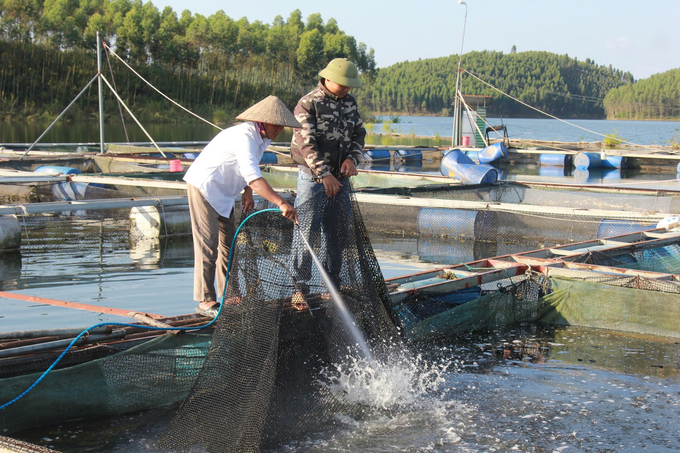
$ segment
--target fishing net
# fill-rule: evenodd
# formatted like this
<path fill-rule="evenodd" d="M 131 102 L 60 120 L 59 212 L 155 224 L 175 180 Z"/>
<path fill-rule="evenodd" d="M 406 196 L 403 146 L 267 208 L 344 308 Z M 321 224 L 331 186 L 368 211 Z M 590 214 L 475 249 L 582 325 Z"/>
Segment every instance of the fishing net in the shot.
<path fill-rule="evenodd" d="M 591 263 L 606 264 L 627 262 L 640 271 L 627 273 L 622 266 L 618 271 L 612 268 L 608 272 L 556 267 L 541 271 L 529 270 L 524 274 L 450 292 L 443 296 L 431 290 L 416 291 L 394 304 L 394 309 L 407 337 L 414 340 L 422 340 L 434 337 L 455 335 L 485 329 L 494 329 L 520 322 L 538 322 L 556 325 L 571 325 L 678 338 L 677 326 L 680 321 L 680 283 L 670 274 L 650 274 L 649 272 L 670 271 L 677 273 L 678 246 L 674 244 L 618 255 L 613 257 L 602 254 L 585 255 Z"/>
<path fill-rule="evenodd" d="M 298 230 L 277 211 L 262 210 L 248 217 L 242 225 L 233 246 L 226 302 L 211 331 L 161 333 L 126 327 L 125 341 L 74 348 L 65 354 L 57 366 L 26 395 L 0 411 L 0 429 L 7 434 L 54 422 L 115 415 L 185 401 L 157 446 L 161 451 L 256 451 L 319 428 L 328 429 L 343 412 L 357 410 L 331 391 L 332 386 L 322 378 L 322 372 L 359 355 L 385 355 L 398 333 L 386 310 L 388 293 L 354 197 L 350 193 L 344 202 L 321 193 L 298 208 L 301 224 Z M 0 358 L 3 384 L 0 388 L 0 403 L 10 401 L 34 383 L 62 352 L 58 347 L 36 356 Z M 302 246 L 298 232 L 313 222 L 314 215 L 321 216 L 321 234 L 310 236 L 314 251 L 326 269 L 334 271 L 331 279 L 337 288 L 347 312 L 338 308 L 317 266 L 312 266 L 304 282 L 295 278 L 294 253 L 300 253 Z M 124 238 L 124 234 L 107 235 L 109 220 L 91 222 L 78 217 L 73 237 L 100 238 L 92 244 Z M 161 319 L 170 325 L 205 325 L 191 314 L 186 320 Z M 29 217 L 29 232 L 42 225 L 40 217 Z M 357 338 L 365 338 L 367 350 L 359 350 Z M 73 228 L 74 218 L 67 218 L 60 225 Z M 90 244 L 87 239 L 73 240 L 80 248 Z M 45 243 L 31 240 L 27 247 L 44 247 Z M 42 410 L 47 404 L 55 410 Z M 327 241 L 329 234 L 338 240 Z"/>
<path fill-rule="evenodd" d="M 51 423 L 57 420 L 65 421 L 123 414 L 182 401 L 191 387 L 203 363 L 211 337 L 203 333 L 187 333 L 180 335 L 168 333 L 152 338 L 146 333 L 146 338 L 124 344 L 100 345 L 82 350 L 71 349 L 60 362 L 62 368 L 53 370 L 33 389 L 14 403 L 0 411 L 0 428 L 6 434 Z M 28 356 L 29 363 L 22 357 L 0 359 L 0 363 L 5 371 L 27 367 L 33 372 L 9 377 L 3 377 L 0 387 L 0 400 L 3 404 L 18 396 L 33 384 L 56 358 L 56 354 L 49 354 L 37 363 Z"/>
<path fill-rule="evenodd" d="M 396 336 L 396 330 L 385 309 L 388 293 L 353 195 L 329 197 L 322 191 L 299 207 L 300 226 L 296 227 L 275 210 L 256 213 L 245 220 L 234 242 L 225 300 L 203 368 L 191 391 L 158 444 L 163 450 L 184 451 L 195 449 L 212 452 L 255 451 L 333 425 L 340 413 L 353 409 L 321 382 L 321 373 L 326 368 L 366 353 L 358 347 L 362 336 L 376 357 L 386 352 L 386 340 Z M 318 268 L 309 269 L 303 279 L 296 256 L 303 246 L 300 234 L 316 224 L 321 224 L 320 234 L 311 234 L 311 245 L 325 268 L 333 271 L 331 279 L 336 285 L 346 311 L 333 300 Z"/>

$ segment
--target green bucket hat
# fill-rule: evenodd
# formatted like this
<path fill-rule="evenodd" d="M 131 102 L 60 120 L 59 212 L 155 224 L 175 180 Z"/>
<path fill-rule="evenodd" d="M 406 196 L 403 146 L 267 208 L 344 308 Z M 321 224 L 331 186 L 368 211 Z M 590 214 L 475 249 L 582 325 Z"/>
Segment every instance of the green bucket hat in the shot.
<path fill-rule="evenodd" d="M 362 84 L 359 78 L 358 70 L 354 63 L 345 58 L 336 58 L 329 63 L 326 68 L 319 72 L 319 76 L 329 80 L 340 85 L 352 88 L 361 88 Z"/>

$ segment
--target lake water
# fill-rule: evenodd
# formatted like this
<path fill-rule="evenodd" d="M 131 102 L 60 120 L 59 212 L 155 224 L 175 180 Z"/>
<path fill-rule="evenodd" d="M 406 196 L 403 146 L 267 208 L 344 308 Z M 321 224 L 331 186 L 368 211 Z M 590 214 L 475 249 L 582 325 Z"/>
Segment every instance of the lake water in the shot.
<path fill-rule="evenodd" d="M 616 133 L 627 141 L 641 145 L 662 145 L 671 140 L 679 141 L 680 122 L 581 120 L 569 120 L 570 125 L 554 119 L 505 119 L 489 118 L 488 122 L 493 125 L 506 124 L 510 138 L 571 142 L 578 141 L 601 141 L 604 135 Z M 450 145 L 453 121 L 451 117 L 399 116 L 399 123 L 379 123 L 368 127 L 375 136 L 366 141 L 373 143 L 386 133 L 385 127 L 389 127 L 393 132 L 412 136 L 439 137 L 438 141 L 423 143 L 423 140 L 415 140 L 411 143 L 395 140 L 394 144 Z M 154 140 L 159 142 L 176 141 L 209 141 L 220 131 L 204 122 L 194 123 L 160 124 L 145 124 L 144 127 Z M 97 122 L 79 123 L 71 123 L 59 122 L 42 138 L 41 143 L 99 143 L 99 126 Z M 50 123 L 0 122 L 0 143 L 33 143 L 48 127 Z M 149 142 L 148 138 L 135 123 L 127 124 L 125 128 L 119 121 L 105 124 L 105 142 L 126 142 L 126 134 L 131 142 Z M 290 142 L 290 131 L 284 131 L 277 141 Z M 391 117 L 381 116 L 384 120 L 389 121 Z M 381 142 L 377 144 L 387 145 L 391 143 Z"/>
<path fill-rule="evenodd" d="M 306 452 L 502 452 L 603 452 L 636 451 L 671 452 L 680 450 L 680 348 L 678 338 L 660 338 L 573 327 L 555 328 L 533 325 L 477 333 L 428 344 L 412 345 L 420 360 L 413 363 L 395 361 L 370 374 L 360 364 L 352 371 L 362 378 L 339 381 L 349 394 L 362 395 L 363 414 L 359 417 L 344 416 L 339 427 L 309 435 L 271 450 L 277 453 Z M 0 289 L 21 294 L 170 315 L 191 312 L 195 304 L 192 300 L 192 250 L 190 238 L 130 241 L 124 210 L 109 213 L 79 212 L 65 218 L 34 219 L 26 225 L 22 254 L 3 254 L 0 263 Z M 86 420 L 30 430 L 13 436 L 64 452 L 150 452 L 150 445 L 163 430 L 174 411 L 165 409 L 102 420 Z M 0 331 L 88 326 L 105 320 L 122 321 L 120 317 L 0 298 Z M 433 253 L 432 247 L 413 246 L 414 238 L 370 235 L 386 278 L 431 268 L 451 261 L 450 256 Z M 474 259 L 472 246 L 467 254 L 455 257 L 459 262 Z M 426 243 L 438 238 L 423 238 Z"/>
<path fill-rule="evenodd" d="M 671 452 L 680 451 L 680 343 L 677 338 L 650 337 L 574 327 L 515 326 L 503 330 L 482 332 L 413 347 L 421 359 L 416 363 L 393 363 L 371 378 L 343 382 L 350 394 L 364 394 L 362 417 L 344 417 L 340 428 L 310 435 L 274 449 L 278 453 L 305 452 L 540 452 L 603 452 L 636 451 Z M 0 253 L 0 290 L 27 295 L 167 315 L 192 312 L 193 252 L 190 238 L 131 241 L 126 211 L 104 213 L 76 212 L 63 219 L 45 217 L 26 222 L 21 253 Z M 159 410 L 110 419 L 77 421 L 18 433 L 15 437 L 64 452 L 127 452 L 150 451 L 150 445 L 166 425 L 173 411 Z M 393 237 L 370 234 L 383 274 L 388 278 L 491 255 L 521 251 L 522 246 L 479 242 L 429 237 Z M 0 331 L 84 327 L 107 321 L 124 322 L 121 317 L 95 312 L 79 311 L 9 299 L 0 299 Z M 612 134 L 615 127 L 620 136 L 640 144 L 657 144 L 672 138 L 680 123 L 583 121 L 584 127 Z M 590 140 L 582 132 L 570 133 L 548 120 L 503 120 L 513 137 L 546 140 Z M 218 132 L 209 125 L 149 125 L 153 138 L 159 141 L 207 141 Z M 450 137 L 451 118 L 401 117 L 400 123 L 390 123 L 406 134 Z M 97 142 L 97 124 L 93 124 L 61 125 L 46 142 Z M 44 130 L 36 125 L 23 128 L 0 124 L 3 141 L 31 142 Z M 537 168 L 535 178 L 572 178 L 584 181 L 622 179 L 626 175 L 541 175 Z M 111 124 L 106 140 L 125 141 L 122 130 Z M 438 171 L 425 162 L 419 169 L 401 165 L 396 171 Z M 131 141 L 147 141 L 140 130 L 128 130 Z M 656 179 L 673 179 L 675 175 L 653 175 Z M 359 367 L 359 376 L 369 376 Z"/>
<path fill-rule="evenodd" d="M 506 125 L 510 139 L 538 140 L 570 142 L 585 141 L 589 142 L 602 141 L 607 134 L 616 134 L 631 143 L 641 145 L 663 145 L 674 138 L 676 142 L 680 133 L 680 122 L 666 121 L 662 122 L 642 121 L 596 120 L 569 120 L 563 121 L 552 119 L 488 118 L 487 121 L 491 126 Z M 373 133 L 384 133 L 386 125 L 390 128 L 401 133 L 429 137 L 433 136 L 452 137 L 453 117 L 445 117 L 399 116 L 399 123 L 389 123 L 377 124 L 372 128 Z M 378 116 L 385 121 L 389 121 L 393 117 L 385 116 Z"/>

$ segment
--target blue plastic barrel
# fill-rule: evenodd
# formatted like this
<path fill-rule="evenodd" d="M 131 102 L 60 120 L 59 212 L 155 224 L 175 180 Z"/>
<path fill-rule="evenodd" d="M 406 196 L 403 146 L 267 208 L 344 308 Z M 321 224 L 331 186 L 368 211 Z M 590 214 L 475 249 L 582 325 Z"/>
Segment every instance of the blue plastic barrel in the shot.
<path fill-rule="evenodd" d="M 505 144 L 501 142 L 489 146 L 479 151 L 479 163 L 488 163 L 504 158 L 508 158 L 508 150 Z"/>
<path fill-rule="evenodd" d="M 483 184 L 492 184 L 497 182 L 498 176 L 497 170 L 487 164 L 476 164 L 460 150 L 456 149 L 448 153 L 442 160 L 440 167 L 440 172 L 445 176 L 457 179 L 466 185 Z"/>
<path fill-rule="evenodd" d="M 33 171 L 39 173 L 45 173 L 53 175 L 61 175 L 82 174 L 82 171 L 76 168 L 61 166 L 39 166 Z"/>
<path fill-rule="evenodd" d="M 465 154 L 472 160 L 478 163 L 479 161 L 479 151 L 466 151 Z"/>
<path fill-rule="evenodd" d="M 261 161 L 260 159 L 260 164 L 276 164 L 277 162 L 277 157 L 275 153 L 269 151 L 265 151 L 262 156 Z"/>
<path fill-rule="evenodd" d="M 384 160 L 389 161 L 391 157 L 390 151 L 387 149 L 372 149 L 364 152 L 366 157 L 371 160 Z"/>
<path fill-rule="evenodd" d="M 587 169 L 602 168 L 603 164 L 600 154 L 596 153 L 590 153 L 580 152 L 575 156 L 574 161 L 574 166 L 578 169 Z"/>
<path fill-rule="evenodd" d="M 574 157 L 570 154 L 539 154 L 539 162 L 541 166 L 554 166 L 567 167 L 571 166 Z"/>
<path fill-rule="evenodd" d="M 397 150 L 394 157 L 398 157 L 406 161 L 417 161 L 422 160 L 422 151 L 417 149 L 411 150 Z"/>
<path fill-rule="evenodd" d="M 606 155 L 603 164 L 603 168 L 615 168 L 619 169 L 627 167 L 627 159 L 622 156 Z"/>

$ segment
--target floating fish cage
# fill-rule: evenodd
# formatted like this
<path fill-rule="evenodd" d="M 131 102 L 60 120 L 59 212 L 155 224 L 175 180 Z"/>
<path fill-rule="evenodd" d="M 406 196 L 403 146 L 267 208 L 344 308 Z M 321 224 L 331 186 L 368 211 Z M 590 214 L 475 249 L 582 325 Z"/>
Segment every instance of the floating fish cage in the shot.
<path fill-rule="evenodd" d="M 557 325 L 572 325 L 678 338 L 677 324 L 680 313 L 680 237 L 676 231 L 665 235 L 655 230 L 622 236 L 612 238 L 611 242 L 591 241 L 564 248 L 547 249 L 496 257 L 387 280 L 392 292 L 391 300 L 405 334 L 415 340 L 441 336 L 451 336 L 479 329 L 492 329 L 520 322 L 540 322 Z"/>
<path fill-rule="evenodd" d="M 539 247 L 580 241 L 654 228 L 663 217 L 660 213 L 677 213 L 680 195 L 669 194 L 608 191 L 598 191 L 585 188 L 529 187 L 524 184 L 504 184 L 457 187 L 427 186 L 410 188 L 363 189 L 360 193 L 391 195 L 386 201 L 361 203 L 362 214 L 370 231 L 401 235 L 419 235 L 445 237 L 451 240 L 458 239 L 496 242 L 500 244 L 521 244 Z"/>

